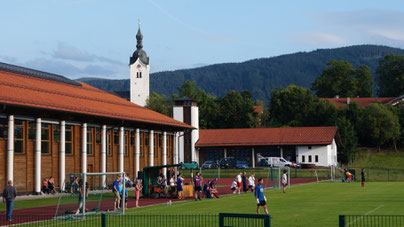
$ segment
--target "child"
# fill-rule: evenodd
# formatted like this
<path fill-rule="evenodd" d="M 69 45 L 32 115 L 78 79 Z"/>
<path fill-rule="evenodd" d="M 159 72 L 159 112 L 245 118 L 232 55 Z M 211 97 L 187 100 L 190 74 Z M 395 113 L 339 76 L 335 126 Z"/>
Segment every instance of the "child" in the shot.
<path fill-rule="evenodd" d="M 361 184 L 362 188 L 364 188 L 365 180 L 366 175 L 364 171 L 364 168 L 362 168 L 361 173 Z"/>
<path fill-rule="evenodd" d="M 139 207 L 138 203 L 139 204 L 140 193 L 140 189 L 141 191 L 143 187 L 141 183 L 141 180 L 137 180 L 139 181 L 136 181 L 135 186 L 135 190 L 136 206 L 134 207 L 138 208 Z"/>
<path fill-rule="evenodd" d="M 284 170 L 283 173 L 282 179 L 283 193 L 287 192 L 285 191 L 288 184 L 287 179 L 288 181 L 287 176 L 287 170 Z"/>

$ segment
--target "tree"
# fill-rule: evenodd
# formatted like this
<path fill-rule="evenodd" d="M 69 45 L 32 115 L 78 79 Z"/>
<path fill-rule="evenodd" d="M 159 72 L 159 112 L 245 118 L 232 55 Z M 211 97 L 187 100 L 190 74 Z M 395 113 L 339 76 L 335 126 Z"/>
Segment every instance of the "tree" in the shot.
<path fill-rule="evenodd" d="M 355 91 L 355 83 L 352 77 L 354 75 L 355 71 L 351 63 L 346 61 L 342 61 L 332 60 L 327 65 L 327 67 L 317 79 L 313 82 L 312 88 L 316 93 L 319 97 L 331 98 L 337 95 L 344 97 L 352 97 Z"/>
<path fill-rule="evenodd" d="M 298 86 L 292 84 L 285 89 L 277 88 L 272 92 L 269 107 L 270 123 L 265 125 L 278 126 L 295 126 L 300 120 L 305 112 L 309 109 L 312 104 L 314 97 L 312 96 L 312 92 L 308 89 Z"/>
<path fill-rule="evenodd" d="M 369 67 L 363 65 L 356 69 L 354 80 L 355 80 L 355 87 L 354 96 L 365 97 L 371 97 L 373 96 L 374 82 L 372 76 L 372 74 Z"/>
<path fill-rule="evenodd" d="M 217 122 L 217 115 L 219 111 L 219 105 L 216 97 L 207 93 L 203 90 L 197 87 L 196 83 L 193 81 L 185 81 L 183 85 L 180 87 L 178 89 L 179 94 L 172 97 L 175 99 L 181 97 L 188 97 L 194 99 L 198 102 L 199 112 L 199 127 L 202 129 L 212 128 L 216 128 Z"/>
<path fill-rule="evenodd" d="M 388 55 L 382 60 L 381 60 L 377 69 L 379 88 L 378 94 L 382 97 L 398 97 L 404 94 L 404 55 Z"/>
<path fill-rule="evenodd" d="M 379 103 L 375 103 L 367 106 L 363 109 L 363 113 L 361 121 L 361 125 L 359 130 L 361 134 L 360 138 L 364 143 L 369 142 L 377 147 L 379 151 L 382 145 L 389 141 L 393 141 L 393 144 L 399 138 L 400 132 L 400 127 L 398 117 L 384 105 Z"/>
<path fill-rule="evenodd" d="M 301 119 L 299 119 L 299 125 L 304 126 L 335 126 L 338 116 L 338 110 L 336 106 L 332 104 L 325 100 L 321 100 L 316 98 L 312 99 L 314 100 L 309 107 L 303 114 Z"/>
<path fill-rule="evenodd" d="M 167 116 L 171 116 L 172 114 L 172 110 L 170 101 L 169 101 L 165 95 L 160 95 L 154 92 L 152 92 L 152 93 L 146 101 L 146 105 L 145 107 L 154 111 L 158 112 Z"/>
<path fill-rule="evenodd" d="M 357 151 L 357 142 L 358 140 L 355 131 L 354 127 L 348 119 L 344 117 L 340 117 L 339 119 L 338 117 L 336 124 L 338 127 L 338 132 L 339 132 L 342 144 L 343 145 L 338 148 L 338 160 L 342 162 L 343 163 L 348 163 L 352 161 L 353 161 Z"/>
<path fill-rule="evenodd" d="M 218 116 L 219 121 L 217 121 L 218 125 L 216 126 L 219 128 L 249 128 L 256 127 L 258 123 L 258 115 L 254 109 L 254 103 L 252 99 L 252 95 L 247 91 L 238 92 L 233 90 L 227 93 L 223 98 L 219 99 L 220 109 Z"/>

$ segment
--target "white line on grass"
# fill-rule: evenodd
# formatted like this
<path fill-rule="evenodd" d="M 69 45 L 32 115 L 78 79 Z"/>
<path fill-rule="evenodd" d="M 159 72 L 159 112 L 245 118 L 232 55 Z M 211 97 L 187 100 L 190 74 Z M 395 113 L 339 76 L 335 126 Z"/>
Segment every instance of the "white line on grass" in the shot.
<path fill-rule="evenodd" d="M 374 209 L 370 211 L 369 211 L 363 215 L 359 218 L 357 218 L 353 221 L 347 224 L 347 226 L 348 226 L 362 219 L 363 217 L 368 215 L 379 209 L 385 205 L 380 205 Z"/>

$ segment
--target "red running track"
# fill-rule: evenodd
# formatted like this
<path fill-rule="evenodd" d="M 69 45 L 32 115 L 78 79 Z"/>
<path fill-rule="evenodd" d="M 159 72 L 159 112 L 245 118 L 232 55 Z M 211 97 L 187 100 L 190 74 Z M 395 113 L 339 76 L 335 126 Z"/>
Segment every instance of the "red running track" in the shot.
<path fill-rule="evenodd" d="M 11 225 L 35 221 L 46 220 L 52 219 L 55 214 L 57 206 L 53 205 L 51 206 L 46 206 L 42 207 L 30 208 L 18 209 L 13 211 L 13 221 L 9 222 L 5 220 L 5 211 L 0 212 L 0 226 Z M 139 207 L 161 204 L 165 204 L 171 200 L 172 202 L 183 201 L 178 199 L 168 198 L 151 199 L 147 198 L 139 199 Z M 234 180 L 231 178 L 220 178 L 217 182 L 219 195 L 225 195 L 231 193 L 230 186 Z M 314 178 L 291 178 L 291 185 L 315 182 L 317 180 Z M 105 202 L 104 200 L 101 205 L 100 210 L 101 211 L 113 210 L 113 200 Z M 131 197 L 128 199 L 127 208 L 135 208 L 135 198 Z M 70 210 L 76 210 L 78 204 L 70 204 L 66 206 L 68 206 Z M 185 179 L 184 182 L 186 183 L 190 183 L 191 179 Z M 204 183 L 205 182 L 212 179 L 204 179 Z M 185 200 L 189 200 L 193 198 L 189 198 Z M 37 215 L 43 216 L 39 218 Z M 94 204 L 99 203 L 97 202 L 93 202 Z M 324 180 L 323 178 L 318 180 Z M 17 204 L 19 201 L 16 201 Z M 256 181 L 257 184 L 257 178 Z"/>

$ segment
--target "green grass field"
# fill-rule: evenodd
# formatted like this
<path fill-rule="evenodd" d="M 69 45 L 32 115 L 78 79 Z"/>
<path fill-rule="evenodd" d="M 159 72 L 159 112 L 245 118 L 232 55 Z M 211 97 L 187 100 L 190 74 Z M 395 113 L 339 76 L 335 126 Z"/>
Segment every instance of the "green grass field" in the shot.
<path fill-rule="evenodd" d="M 387 214 L 391 215 L 404 213 L 404 205 L 403 182 L 373 182 L 367 183 L 365 189 L 361 188 L 359 183 L 338 183 L 325 182 L 321 183 L 315 183 L 298 185 L 294 186 L 284 194 L 279 190 L 269 190 L 264 191 L 269 203 L 269 210 L 272 217 L 272 226 L 338 226 L 338 214 L 357 214 L 361 215 L 368 214 Z M 256 209 L 255 200 L 252 194 L 246 194 L 225 196 L 219 199 L 215 199 L 198 201 L 187 201 L 175 203 L 171 206 L 167 206 L 166 204 L 128 210 L 127 214 L 217 214 L 222 212 L 227 213 L 255 213 Z"/>

